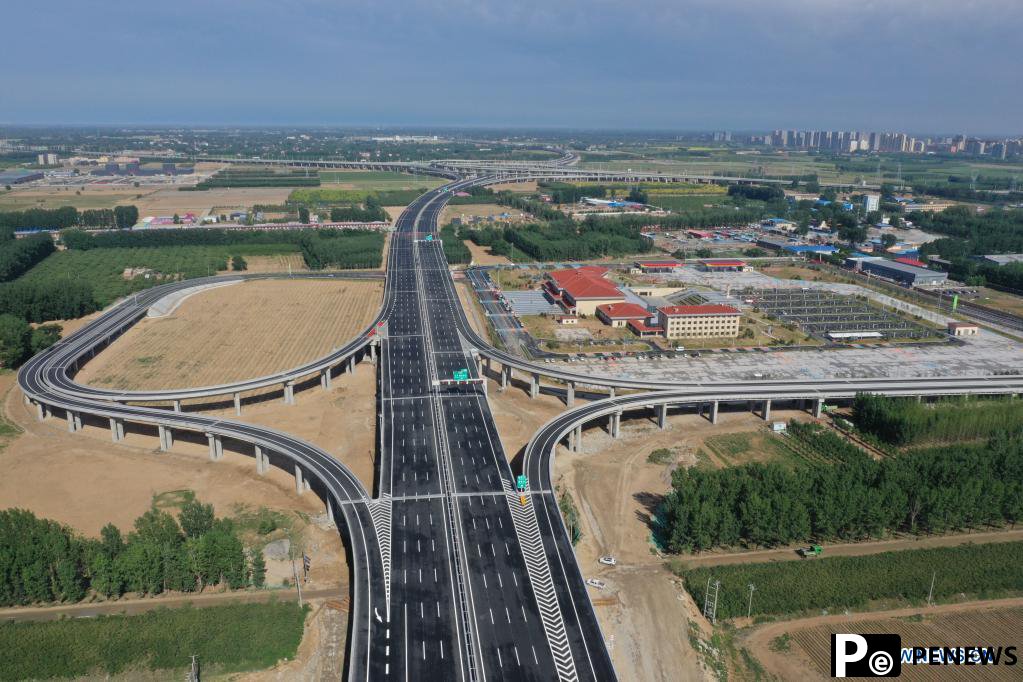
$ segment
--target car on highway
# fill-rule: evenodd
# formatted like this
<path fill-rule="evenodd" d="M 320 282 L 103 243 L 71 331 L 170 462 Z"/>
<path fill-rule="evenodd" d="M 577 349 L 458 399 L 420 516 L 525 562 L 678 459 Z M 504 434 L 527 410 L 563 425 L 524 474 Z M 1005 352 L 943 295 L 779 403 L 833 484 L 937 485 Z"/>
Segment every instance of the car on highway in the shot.
<path fill-rule="evenodd" d="M 602 556 L 598 559 L 599 563 L 606 565 L 613 566 L 617 565 L 617 561 L 615 557 L 611 555 Z"/>
<path fill-rule="evenodd" d="M 607 586 L 605 582 L 595 578 L 590 578 L 585 581 L 588 586 L 594 587 L 598 589 L 602 589 Z"/>

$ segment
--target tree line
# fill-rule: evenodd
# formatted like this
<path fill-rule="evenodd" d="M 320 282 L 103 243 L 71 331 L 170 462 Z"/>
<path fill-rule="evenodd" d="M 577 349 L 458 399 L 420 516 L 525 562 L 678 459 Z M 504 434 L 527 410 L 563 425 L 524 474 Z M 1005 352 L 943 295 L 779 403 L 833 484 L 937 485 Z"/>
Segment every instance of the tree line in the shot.
<path fill-rule="evenodd" d="M 231 229 L 150 229 L 152 230 L 113 232 L 88 232 L 81 230 L 66 230 L 61 235 L 62 242 L 70 250 L 86 250 L 102 248 L 129 248 L 183 246 L 220 246 L 258 244 L 298 243 L 305 230 L 298 229 L 290 230 L 266 231 Z"/>
<path fill-rule="evenodd" d="M 0 314 L 0 367 L 10 369 L 20 365 L 31 356 L 51 346 L 59 340 L 62 330 L 61 325 L 47 324 L 32 328 L 25 320 L 10 314 Z"/>
<path fill-rule="evenodd" d="M 779 187 L 770 185 L 766 186 L 758 185 L 746 185 L 734 184 L 729 186 L 727 192 L 729 196 L 766 202 L 781 200 L 785 197 L 784 191 Z"/>
<path fill-rule="evenodd" d="M 355 205 L 330 208 L 330 218 L 332 222 L 371 222 L 380 221 L 385 222 L 389 221 L 389 217 L 375 196 L 371 195 L 365 199 L 362 207 Z"/>
<path fill-rule="evenodd" d="M 467 264 L 471 262 L 472 258 L 470 250 L 464 243 L 457 232 L 454 225 L 450 224 L 443 227 L 440 231 L 440 237 L 443 243 L 443 249 L 446 259 L 449 264 Z"/>
<path fill-rule="evenodd" d="M 0 212 L 0 229 L 12 230 L 29 229 L 56 229 L 60 230 L 79 226 L 98 227 L 115 227 L 121 229 L 128 229 L 137 222 L 139 214 L 136 206 L 118 206 L 113 209 L 88 210 L 80 212 L 70 205 L 54 209 L 33 208 L 20 211 Z"/>
<path fill-rule="evenodd" d="M 841 463 L 788 468 L 776 462 L 756 463 L 721 470 L 681 469 L 674 471 L 671 491 L 667 496 L 659 516 L 668 547 L 675 552 L 704 550 L 719 546 L 774 546 L 798 541 L 839 539 L 852 540 L 883 536 L 892 532 L 941 532 L 986 524 L 1014 523 L 1023 513 L 1023 439 L 1001 436 L 984 445 L 927 449 L 877 461 L 864 454 L 844 459 Z"/>
<path fill-rule="evenodd" d="M 74 319 L 99 310 L 91 283 L 79 279 L 71 280 L 37 280 L 29 281 L 19 279 L 12 282 L 0 284 L 0 314 L 7 314 L 28 322 L 36 323 L 64 319 Z"/>
<path fill-rule="evenodd" d="M 928 442 L 961 441 L 990 437 L 998 433 L 1020 429 L 1018 425 L 1023 424 L 1023 402 L 1012 400 L 968 400 L 964 398 L 946 399 L 934 404 L 922 404 L 911 398 L 898 398 L 869 394 L 860 394 L 854 399 L 852 416 L 857 428 L 891 445 L 902 446 Z"/>
<path fill-rule="evenodd" d="M 74 603 L 93 593 L 109 597 L 118 597 L 127 592 L 154 595 L 167 591 L 197 592 L 214 585 L 225 585 L 233 589 L 264 586 L 266 569 L 262 554 L 257 550 L 246 552 L 232 520 L 215 517 L 212 506 L 193 500 L 183 504 L 177 518 L 162 510 L 151 509 L 135 520 L 133 530 L 125 538 L 114 524 L 103 526 L 99 538 L 83 538 L 69 528 L 51 520 L 38 518 L 28 510 L 14 509 L 0 510 L 0 605 L 9 606 L 51 602 Z"/>
<path fill-rule="evenodd" d="M 976 260 L 972 256 L 1023 252 L 1023 209 L 1008 210 L 995 208 L 979 215 L 965 206 L 953 206 L 939 213 L 919 213 L 914 215 L 914 222 L 920 229 L 947 236 L 922 245 L 921 252 L 925 254 L 935 254 L 950 261 L 949 273 L 951 277 L 972 285 L 982 285 L 987 282 L 1014 290 L 1023 290 L 1023 264 L 1014 263 L 1001 266 Z"/>
<path fill-rule="evenodd" d="M 384 240 L 384 235 L 378 232 L 351 230 L 321 230 L 317 231 L 305 231 L 300 237 L 298 242 L 306 265 L 315 270 L 326 268 L 353 269 L 372 268 L 380 267 Z"/>
<path fill-rule="evenodd" d="M 564 219 L 554 223 L 519 226 L 503 228 L 487 228 L 469 231 L 468 237 L 476 244 L 490 247 L 493 254 L 510 255 L 514 247 L 534 259 L 541 261 L 576 260 L 650 252 L 653 248 L 653 241 L 641 235 L 644 224 L 628 222 L 612 218 L 595 218 L 591 217 L 580 223 Z"/>
<path fill-rule="evenodd" d="M 4 242 L 0 242 L 0 282 L 8 282 L 18 277 L 52 253 L 56 250 L 53 241 L 48 234 L 30 235 L 23 239 L 14 239 Z"/>

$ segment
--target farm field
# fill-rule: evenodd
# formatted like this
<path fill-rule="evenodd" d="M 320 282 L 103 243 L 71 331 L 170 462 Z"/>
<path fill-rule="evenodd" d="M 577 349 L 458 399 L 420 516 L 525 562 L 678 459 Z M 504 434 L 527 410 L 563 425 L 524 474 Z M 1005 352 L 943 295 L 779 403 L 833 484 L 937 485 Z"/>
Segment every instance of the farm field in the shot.
<path fill-rule="evenodd" d="M 143 320 L 81 370 L 78 381 L 103 388 L 131 389 L 168 389 L 225 383 L 285 370 L 321 356 L 350 340 L 374 318 L 383 292 L 381 282 L 346 281 L 253 281 L 211 290 L 189 298 L 169 317 Z"/>
<path fill-rule="evenodd" d="M 603 160 L 599 154 L 586 154 L 579 168 L 665 172 L 684 172 L 709 175 L 720 174 L 743 176 L 772 177 L 816 174 L 820 181 L 854 183 L 862 180 L 877 184 L 877 160 L 872 158 L 842 158 L 837 160 L 828 156 L 812 155 L 800 152 L 751 154 L 738 155 L 728 151 L 712 150 L 709 156 L 678 156 L 674 158 L 649 158 L 658 149 L 634 149 L 637 158 Z M 1003 164 L 943 158 L 926 158 L 919 155 L 882 156 L 881 171 L 881 182 L 891 182 L 897 178 L 897 164 L 902 163 L 902 180 L 907 184 L 946 184 L 950 175 L 968 176 L 974 172 L 982 176 L 1002 178 L 1012 177 L 1023 171 L 1023 165 L 1010 163 Z"/>
<path fill-rule="evenodd" d="M 138 206 L 141 217 L 180 214 L 191 212 L 201 216 L 212 213 L 226 213 L 232 210 L 248 210 L 254 205 L 279 205 L 284 203 L 292 189 L 288 188 L 265 187 L 267 188 L 214 188 L 199 192 L 182 192 L 174 188 L 159 189 L 134 202 Z"/>
<path fill-rule="evenodd" d="M 246 256 L 248 272 L 253 273 L 304 272 L 309 271 L 301 254 L 296 252 L 271 255 Z"/>
<path fill-rule="evenodd" d="M 306 611 L 291 602 L 272 602 L 263 604 L 239 604 L 198 609 L 188 608 L 157 610 L 137 615 L 0 625 L 0 644 L 5 652 L 4 679 L 78 677 L 98 671 L 138 675 L 141 671 L 176 670 L 183 676 L 192 654 L 200 657 L 207 675 L 270 667 L 280 660 L 294 657 L 302 637 Z M 49 655 L 59 650 L 63 655 Z"/>
<path fill-rule="evenodd" d="M 446 183 L 445 179 L 437 177 L 424 175 L 417 175 L 385 171 L 320 171 L 321 185 L 328 188 L 382 191 L 409 189 L 424 187 L 432 189 Z"/>
<path fill-rule="evenodd" d="M 869 555 L 819 558 L 798 562 L 789 561 L 723 565 L 690 569 L 682 562 L 674 568 L 685 581 L 686 588 L 696 603 L 703 604 L 709 579 L 720 583 L 717 615 L 721 620 L 745 618 L 748 611 L 748 584 L 755 584 L 758 591 L 750 612 L 754 615 L 806 615 L 820 612 L 881 610 L 926 602 L 929 592 L 938 603 L 956 603 L 979 597 L 1019 596 L 1023 542 L 972 544 L 888 552 Z M 792 591 L 791 585 L 800 585 L 799 591 Z"/>
<path fill-rule="evenodd" d="M 982 645 L 1017 645 L 1023 635 L 1023 607 L 1018 600 L 1005 600 L 1004 605 L 994 601 L 975 605 L 966 604 L 948 608 L 929 609 L 915 613 L 899 613 L 887 617 L 862 620 L 836 617 L 813 619 L 804 625 L 798 621 L 766 627 L 767 635 L 756 634 L 752 639 L 757 656 L 771 671 L 782 679 L 824 680 L 830 678 L 830 635 L 838 632 L 869 633 L 891 633 L 901 635 L 903 647 L 919 646 Z M 968 668 L 902 665 L 902 678 L 910 680 L 1019 680 L 1018 670 L 1013 667 L 992 666 L 981 670 Z"/>
<path fill-rule="evenodd" d="M 80 210 L 106 208 L 112 208 L 117 205 L 137 204 L 146 196 L 152 193 L 152 189 L 127 187 L 122 185 L 114 187 L 94 186 L 56 187 L 40 188 L 32 187 L 15 189 L 8 191 L 0 190 L 0 211 L 18 211 L 34 208 L 52 209 L 67 206 L 72 206 Z"/>

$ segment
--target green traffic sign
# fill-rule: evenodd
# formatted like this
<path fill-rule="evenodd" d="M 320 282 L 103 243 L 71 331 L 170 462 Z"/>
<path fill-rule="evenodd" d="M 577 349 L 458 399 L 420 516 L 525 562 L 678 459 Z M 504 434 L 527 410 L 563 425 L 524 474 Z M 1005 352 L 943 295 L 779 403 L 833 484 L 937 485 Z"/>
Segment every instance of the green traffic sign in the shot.
<path fill-rule="evenodd" d="M 517 481 L 516 485 L 519 490 L 525 490 L 528 484 L 528 478 L 524 475 L 520 475 L 517 477 Z"/>
<path fill-rule="evenodd" d="M 468 369 L 460 369 L 453 372 L 453 380 L 464 381 L 469 379 Z"/>

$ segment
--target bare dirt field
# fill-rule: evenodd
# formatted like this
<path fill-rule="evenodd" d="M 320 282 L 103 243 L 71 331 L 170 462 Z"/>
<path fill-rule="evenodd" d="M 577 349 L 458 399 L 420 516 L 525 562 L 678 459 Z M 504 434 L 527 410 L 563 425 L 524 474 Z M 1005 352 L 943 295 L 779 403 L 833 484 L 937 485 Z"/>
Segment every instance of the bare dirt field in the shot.
<path fill-rule="evenodd" d="M 125 389 L 157 389 L 191 387 L 232 382 L 288 369 L 321 356 L 350 340 L 374 318 L 383 291 L 381 282 L 349 280 L 325 281 L 293 280 L 256 281 L 205 291 L 186 300 L 174 313 L 162 318 L 144 319 L 84 367 L 77 377 L 80 382 L 101 387 Z"/>
<path fill-rule="evenodd" d="M 301 253 L 288 253 L 265 256 L 245 256 L 248 272 L 259 273 L 298 272 L 308 271 Z M 222 271 L 225 275 L 229 271 Z"/>
<path fill-rule="evenodd" d="M 494 223 L 486 219 L 493 217 L 495 221 L 499 221 L 503 223 L 513 223 L 526 221 L 526 217 L 521 211 L 497 204 L 460 204 L 445 206 L 438 224 L 445 225 L 455 218 L 461 218 L 463 225 L 469 225 L 474 217 L 482 218 L 481 226 Z"/>
<path fill-rule="evenodd" d="M 80 210 L 106 208 L 112 208 L 117 205 L 137 204 L 149 194 L 154 193 L 154 188 L 136 188 L 129 185 L 90 185 L 82 186 L 74 186 L 32 187 L 18 188 L 8 192 L 0 193 L 0 210 L 25 210 L 31 208 L 57 208 L 63 206 L 74 206 Z"/>
<path fill-rule="evenodd" d="M 477 245 L 469 240 L 462 240 L 470 251 L 473 263 L 479 265 L 497 265 L 511 264 L 511 261 L 505 256 L 494 255 L 490 252 L 490 248 Z"/>
<path fill-rule="evenodd" d="M 743 634 L 742 638 L 768 673 L 780 679 L 797 681 L 830 679 L 830 634 L 837 632 L 868 633 L 894 633 L 902 636 L 902 646 L 1001 645 L 1017 645 L 1023 632 L 1023 597 L 927 607 L 915 607 L 876 613 L 867 618 L 861 616 L 834 615 L 763 625 Z M 992 666 L 985 667 L 920 666 L 902 665 L 902 678 L 913 680 L 1019 680 L 1019 671 L 1014 667 Z"/>
<path fill-rule="evenodd" d="M 296 392 L 296 405 L 286 406 L 278 399 L 244 405 L 242 417 L 236 417 L 232 407 L 222 410 L 224 417 L 277 429 L 312 443 L 327 451 L 347 466 L 372 494 L 373 485 L 376 427 L 376 366 L 368 361 L 357 364 L 353 374 L 342 374 L 334 377 L 331 392 L 326 392 L 318 388 Z"/>
<path fill-rule="evenodd" d="M 325 507 L 315 495 L 296 496 L 293 476 L 275 467 L 265 476 L 257 476 L 252 457 L 226 450 L 223 461 L 213 464 L 208 459 L 208 446 L 177 440 L 172 452 L 159 453 L 156 438 L 129 430 L 122 444 L 112 445 L 108 430 L 88 422 L 80 434 L 68 434 L 63 420 L 52 418 L 40 423 L 23 401 L 12 374 L 0 377 L 0 388 L 6 396 L 3 404 L 6 416 L 24 431 L 0 452 L 5 474 L 0 479 L 0 508 L 17 507 L 31 510 L 38 516 L 57 520 L 88 536 L 98 536 L 100 528 L 110 521 L 127 533 L 135 519 L 152 506 L 190 490 L 203 502 L 212 503 L 219 516 L 249 515 L 262 507 L 278 511 L 294 519 L 298 542 L 315 557 L 309 582 L 311 589 L 336 586 L 346 579 L 343 548 L 336 531 L 305 520 L 323 513 Z M 280 579 L 289 568 L 268 562 L 269 580 Z"/>
<path fill-rule="evenodd" d="M 538 188 L 537 181 L 530 181 L 528 182 L 515 182 L 490 185 L 488 187 L 495 192 L 508 191 L 523 193 L 529 193 L 536 192 Z"/>
<path fill-rule="evenodd" d="M 668 428 L 661 432 L 651 420 L 623 420 L 620 440 L 612 439 L 602 427 L 593 426 L 584 432 L 582 453 L 571 453 L 559 447 L 555 464 L 555 484 L 571 495 L 581 518 L 582 538 L 575 550 L 585 577 L 598 577 L 607 583 L 605 590 L 592 590 L 591 597 L 617 669 L 623 680 L 698 680 L 709 675 L 688 639 L 689 621 L 696 622 L 698 612 L 678 581 L 664 566 L 665 557 L 653 551 L 648 525 L 649 515 L 670 487 L 670 471 L 676 464 L 693 465 L 703 438 L 708 435 L 765 428 L 761 419 L 750 413 L 721 413 L 717 427 L 694 415 L 670 416 Z M 543 394 L 534 401 L 517 385 L 501 393 L 493 380 L 489 385 L 490 402 L 505 451 L 514 458 L 543 423 L 565 409 L 559 398 Z M 660 447 L 673 451 L 672 464 L 649 464 L 646 456 Z M 612 553 L 620 562 L 614 568 L 599 565 L 597 557 Z M 787 419 L 797 413 L 778 412 L 778 419 Z"/>
<path fill-rule="evenodd" d="M 176 188 L 163 188 L 149 194 L 135 202 L 139 209 L 140 217 L 179 214 L 191 212 L 201 216 L 210 213 L 215 207 L 218 213 L 230 210 L 247 210 L 256 204 L 271 205 L 284 204 L 292 188 L 216 188 L 204 191 L 181 192 Z"/>
<path fill-rule="evenodd" d="M 660 431 L 652 420 L 642 419 L 623 421 L 620 439 L 612 439 L 602 427 L 594 426 L 584 431 L 582 452 L 574 453 L 559 447 L 555 463 L 555 481 L 559 489 L 570 493 L 579 512 L 582 537 L 575 550 L 585 576 L 602 578 L 609 587 L 593 593 L 595 605 L 605 635 L 612 643 L 612 655 L 618 671 L 634 671 L 633 680 L 703 679 L 707 674 L 686 633 L 698 612 L 678 581 L 664 566 L 665 557 L 654 550 L 648 525 L 650 516 L 670 486 L 670 474 L 675 465 L 696 465 L 696 451 L 706 435 L 763 428 L 762 419 L 748 412 L 721 413 L 717 427 L 694 415 L 670 416 L 666 430 Z M 652 451 L 663 448 L 673 452 L 669 464 L 651 463 L 647 459 Z M 605 554 L 613 554 L 619 562 L 614 568 L 600 565 L 596 559 Z M 791 416 L 787 413 L 778 413 L 779 420 Z"/>

